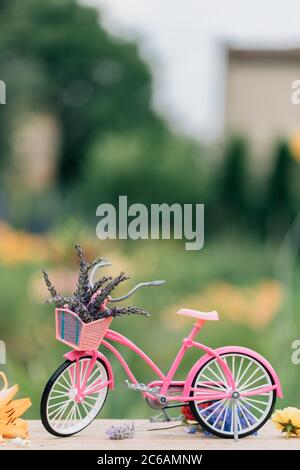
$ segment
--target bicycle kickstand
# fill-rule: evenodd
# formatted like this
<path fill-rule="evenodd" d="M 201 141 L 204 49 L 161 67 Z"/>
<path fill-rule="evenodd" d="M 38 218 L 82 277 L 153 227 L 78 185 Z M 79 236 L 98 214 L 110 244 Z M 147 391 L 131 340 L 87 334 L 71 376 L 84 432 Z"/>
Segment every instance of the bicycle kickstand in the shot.
<path fill-rule="evenodd" d="M 239 439 L 238 436 L 238 427 L 237 404 L 235 399 L 234 398 L 232 403 L 233 411 L 233 423 L 234 439 L 237 443 Z"/>

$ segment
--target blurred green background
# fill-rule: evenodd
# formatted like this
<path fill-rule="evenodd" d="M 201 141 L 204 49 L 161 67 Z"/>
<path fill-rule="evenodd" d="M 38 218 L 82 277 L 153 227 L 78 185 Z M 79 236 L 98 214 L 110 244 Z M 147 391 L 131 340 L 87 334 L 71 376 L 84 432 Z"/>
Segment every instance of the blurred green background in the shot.
<path fill-rule="evenodd" d="M 218 309 L 221 322 L 206 325 L 200 338 L 212 347 L 234 344 L 253 348 L 268 358 L 279 373 L 285 397 L 278 405 L 300 406 L 299 389 L 300 369 L 291 362 L 292 341 L 299 338 L 300 266 L 297 260 L 299 232 L 299 139 L 280 138 L 274 141 L 268 157 L 269 167 L 263 171 L 258 170 L 249 135 L 227 132 L 222 140 L 208 145 L 170 129 L 168 124 L 152 109 L 153 78 L 148 65 L 141 57 L 136 43 L 119 39 L 104 30 L 97 10 L 84 6 L 73 0 L 0 0 L 0 79 L 7 83 L 7 104 L 0 107 L 0 336 L 7 344 L 7 364 L 0 367 L 7 373 L 11 383 L 19 383 L 22 394 L 32 397 L 33 405 L 27 416 L 38 419 L 40 397 L 46 381 L 61 362 L 67 348 L 54 339 L 54 309 L 44 303 L 48 296 L 41 277 L 41 268 L 46 267 L 58 290 L 68 293 L 76 284 L 77 260 L 72 246 L 78 240 L 90 258 L 102 255 L 108 257 L 114 265 L 106 270 L 116 274 L 124 269 L 131 277 L 127 289 L 142 280 L 167 279 L 164 287 L 139 291 L 133 303 L 144 307 L 153 314 L 149 319 L 131 317 L 114 320 L 113 327 L 137 343 L 166 371 L 193 322 L 174 315 L 178 308 Z M 200 252 L 188 252 L 181 241 L 99 241 L 96 237 L 96 208 L 102 202 L 117 203 L 119 195 L 127 195 L 129 202 L 205 203 L 205 247 Z M 139 395 L 124 388 L 124 374 L 113 359 L 118 395 L 111 394 L 101 417 L 144 417 L 153 414 Z M 151 372 L 129 351 L 126 357 L 141 382 L 153 379 Z M 183 363 L 182 378 L 200 354 L 193 350 Z M 125 293 L 126 285 L 118 290 Z"/>

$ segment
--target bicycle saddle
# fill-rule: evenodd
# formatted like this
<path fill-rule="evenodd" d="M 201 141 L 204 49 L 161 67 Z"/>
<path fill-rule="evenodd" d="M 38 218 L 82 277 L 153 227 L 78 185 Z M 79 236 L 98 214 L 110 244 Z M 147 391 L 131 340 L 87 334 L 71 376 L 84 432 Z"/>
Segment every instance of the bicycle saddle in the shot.
<path fill-rule="evenodd" d="M 206 320 L 216 321 L 219 320 L 219 316 L 217 311 L 206 312 L 196 311 L 196 310 L 181 308 L 183 309 L 178 310 L 177 313 L 178 314 L 193 317 L 197 319 Z"/>

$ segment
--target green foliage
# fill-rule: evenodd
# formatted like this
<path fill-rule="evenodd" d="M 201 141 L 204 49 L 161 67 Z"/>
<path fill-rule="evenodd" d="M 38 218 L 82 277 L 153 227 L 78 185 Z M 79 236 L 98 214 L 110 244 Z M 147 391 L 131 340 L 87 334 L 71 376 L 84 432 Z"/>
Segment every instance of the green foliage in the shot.
<path fill-rule="evenodd" d="M 243 219 L 247 213 L 248 206 L 247 193 L 247 185 L 249 182 L 249 176 L 247 172 L 248 150 L 246 140 L 240 137 L 235 137 L 228 142 L 226 147 L 223 159 L 220 177 L 220 181 L 219 204 L 222 209 L 223 216 L 228 218 L 229 223 L 240 221 L 241 217 Z"/>
<path fill-rule="evenodd" d="M 282 234 L 284 230 L 287 230 L 295 214 L 295 195 L 292 176 L 296 169 L 296 163 L 292 158 L 287 142 L 281 142 L 277 147 L 273 166 L 268 183 L 265 202 L 265 221 L 267 230 L 277 236 Z"/>
<path fill-rule="evenodd" d="M 74 195 L 77 200 L 77 207 L 90 218 L 94 216 L 97 207 L 102 201 L 118 204 L 118 196 L 123 194 L 128 196 L 128 203 L 139 202 L 149 205 L 155 203 L 192 202 L 196 203 L 209 202 L 212 189 L 212 176 L 210 172 L 210 165 L 206 163 L 205 153 L 200 146 L 186 139 L 177 137 L 167 132 L 154 133 L 144 130 L 139 132 L 129 133 L 125 135 L 111 134 L 102 140 L 95 142 L 88 153 L 82 169 L 82 183 Z"/>
<path fill-rule="evenodd" d="M 34 110 L 51 112 L 56 115 L 62 129 L 62 152 L 60 160 L 60 174 L 65 185 L 68 180 L 77 174 L 79 162 L 83 157 L 87 144 L 97 135 L 103 135 L 109 130 L 120 132 L 145 126 L 153 127 L 161 125 L 150 109 L 151 83 L 150 71 L 140 58 L 135 43 L 123 42 L 110 36 L 99 24 L 99 15 L 96 9 L 83 6 L 74 0 L 10 0 L 2 8 L 0 19 L 0 62 L 1 78 L 9 84 L 9 106 L 1 107 L 0 145 L 8 145 L 7 134 L 16 121 L 16 115 Z"/>

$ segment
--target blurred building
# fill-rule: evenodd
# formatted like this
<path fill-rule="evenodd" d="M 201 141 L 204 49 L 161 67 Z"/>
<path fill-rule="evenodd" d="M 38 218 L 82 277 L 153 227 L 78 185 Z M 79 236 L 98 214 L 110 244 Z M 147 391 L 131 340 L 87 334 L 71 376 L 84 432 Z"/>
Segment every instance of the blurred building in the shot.
<path fill-rule="evenodd" d="M 50 187 L 55 182 L 60 143 L 60 130 L 56 118 L 51 114 L 36 114 L 32 113 L 18 120 L 13 130 L 12 143 L 13 167 L 15 175 L 15 180 L 24 187 L 36 193 L 38 193 Z"/>
<path fill-rule="evenodd" d="M 225 113 L 225 130 L 227 134 L 233 134 L 244 135 L 250 142 L 252 153 L 256 158 L 265 159 L 271 154 L 274 144 L 281 138 L 293 139 L 300 135 L 300 105 L 292 104 L 292 82 L 300 79 L 300 49 L 276 50 L 255 50 L 228 48 L 227 53 L 227 71 Z"/>

